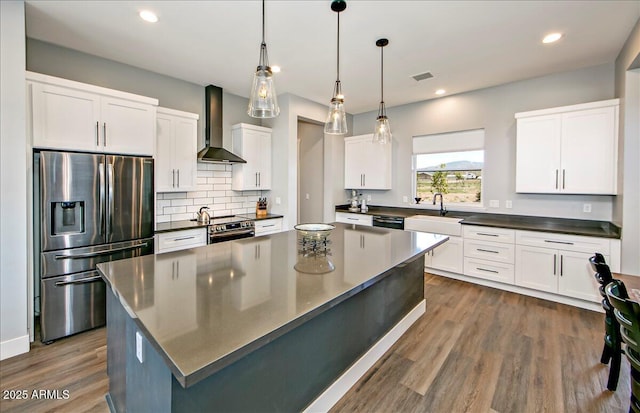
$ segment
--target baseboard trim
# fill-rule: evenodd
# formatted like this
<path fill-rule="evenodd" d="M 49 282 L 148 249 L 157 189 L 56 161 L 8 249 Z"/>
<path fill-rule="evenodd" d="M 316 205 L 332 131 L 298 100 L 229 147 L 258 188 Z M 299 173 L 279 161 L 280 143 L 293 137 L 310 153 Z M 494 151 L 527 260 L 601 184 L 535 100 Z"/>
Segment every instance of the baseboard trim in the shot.
<path fill-rule="evenodd" d="M 423 300 L 416 306 L 386 334 L 379 340 L 362 356 L 307 407 L 302 411 L 305 413 L 328 412 L 348 391 L 384 354 L 426 311 L 426 300 Z"/>
<path fill-rule="evenodd" d="M 21 354 L 29 352 L 30 348 L 30 338 L 28 333 L 26 335 L 14 338 L 6 341 L 0 342 L 0 360 L 4 360 Z"/>

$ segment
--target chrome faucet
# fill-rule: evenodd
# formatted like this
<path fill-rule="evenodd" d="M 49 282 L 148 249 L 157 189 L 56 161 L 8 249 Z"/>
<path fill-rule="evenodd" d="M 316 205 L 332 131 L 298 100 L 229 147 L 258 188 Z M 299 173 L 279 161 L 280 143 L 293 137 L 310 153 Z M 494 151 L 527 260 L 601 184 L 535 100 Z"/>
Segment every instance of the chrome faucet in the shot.
<path fill-rule="evenodd" d="M 438 192 L 435 192 L 433 198 L 433 205 L 436 205 L 436 200 L 439 195 L 440 197 L 440 208 L 439 215 L 441 216 L 445 216 L 448 211 L 446 209 L 443 205 L 443 197 L 442 193 Z"/>

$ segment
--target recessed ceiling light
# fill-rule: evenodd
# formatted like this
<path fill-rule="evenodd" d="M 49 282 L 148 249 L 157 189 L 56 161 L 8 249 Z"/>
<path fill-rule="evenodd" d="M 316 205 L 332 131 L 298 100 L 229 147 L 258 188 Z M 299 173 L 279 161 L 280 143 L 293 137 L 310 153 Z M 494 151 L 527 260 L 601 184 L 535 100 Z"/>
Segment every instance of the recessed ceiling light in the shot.
<path fill-rule="evenodd" d="M 281 72 L 281 67 L 277 65 L 273 65 L 272 67 L 271 65 L 271 69 L 273 73 L 277 73 Z"/>
<path fill-rule="evenodd" d="M 142 10 L 144 11 L 140 11 L 139 16 L 145 21 L 152 23 L 158 22 L 158 18 L 156 14 L 151 11 L 147 10 Z"/>
<path fill-rule="evenodd" d="M 442 95 L 446 93 L 446 90 L 442 89 L 437 89 L 439 90 L 436 90 L 435 94 L 438 95 Z"/>
<path fill-rule="evenodd" d="M 560 33 L 553 33 L 546 35 L 543 39 L 543 43 L 547 44 L 549 43 L 553 43 L 559 40 L 562 36 L 562 34 Z"/>

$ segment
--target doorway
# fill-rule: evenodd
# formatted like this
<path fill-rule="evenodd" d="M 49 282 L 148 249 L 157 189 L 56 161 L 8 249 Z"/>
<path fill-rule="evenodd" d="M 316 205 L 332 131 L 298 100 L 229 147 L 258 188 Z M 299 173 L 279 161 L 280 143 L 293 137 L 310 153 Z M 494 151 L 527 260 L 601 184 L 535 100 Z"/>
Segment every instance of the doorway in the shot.
<path fill-rule="evenodd" d="M 299 119 L 297 127 L 298 135 L 297 139 L 298 141 L 298 180 L 297 184 L 298 194 L 298 223 L 318 223 L 323 222 L 324 188 L 324 125 L 310 121 Z"/>

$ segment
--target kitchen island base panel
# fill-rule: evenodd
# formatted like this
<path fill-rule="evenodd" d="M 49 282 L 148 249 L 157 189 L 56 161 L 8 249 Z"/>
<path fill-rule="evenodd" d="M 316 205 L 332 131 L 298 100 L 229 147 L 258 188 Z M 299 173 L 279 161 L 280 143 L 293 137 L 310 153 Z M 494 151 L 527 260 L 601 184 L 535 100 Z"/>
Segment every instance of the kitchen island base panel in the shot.
<path fill-rule="evenodd" d="M 409 313 L 424 301 L 423 274 L 423 254 L 409 261 L 388 270 L 379 281 L 217 372 L 186 388 L 177 381 L 158 352 L 142 334 L 142 363 L 136 356 L 136 332 L 141 330 L 111 291 L 107 294 L 108 326 L 108 367 L 111 404 L 116 412 L 133 411 L 172 412 L 215 411 L 226 412 L 249 411 L 302 411 L 310 404 Z"/>

